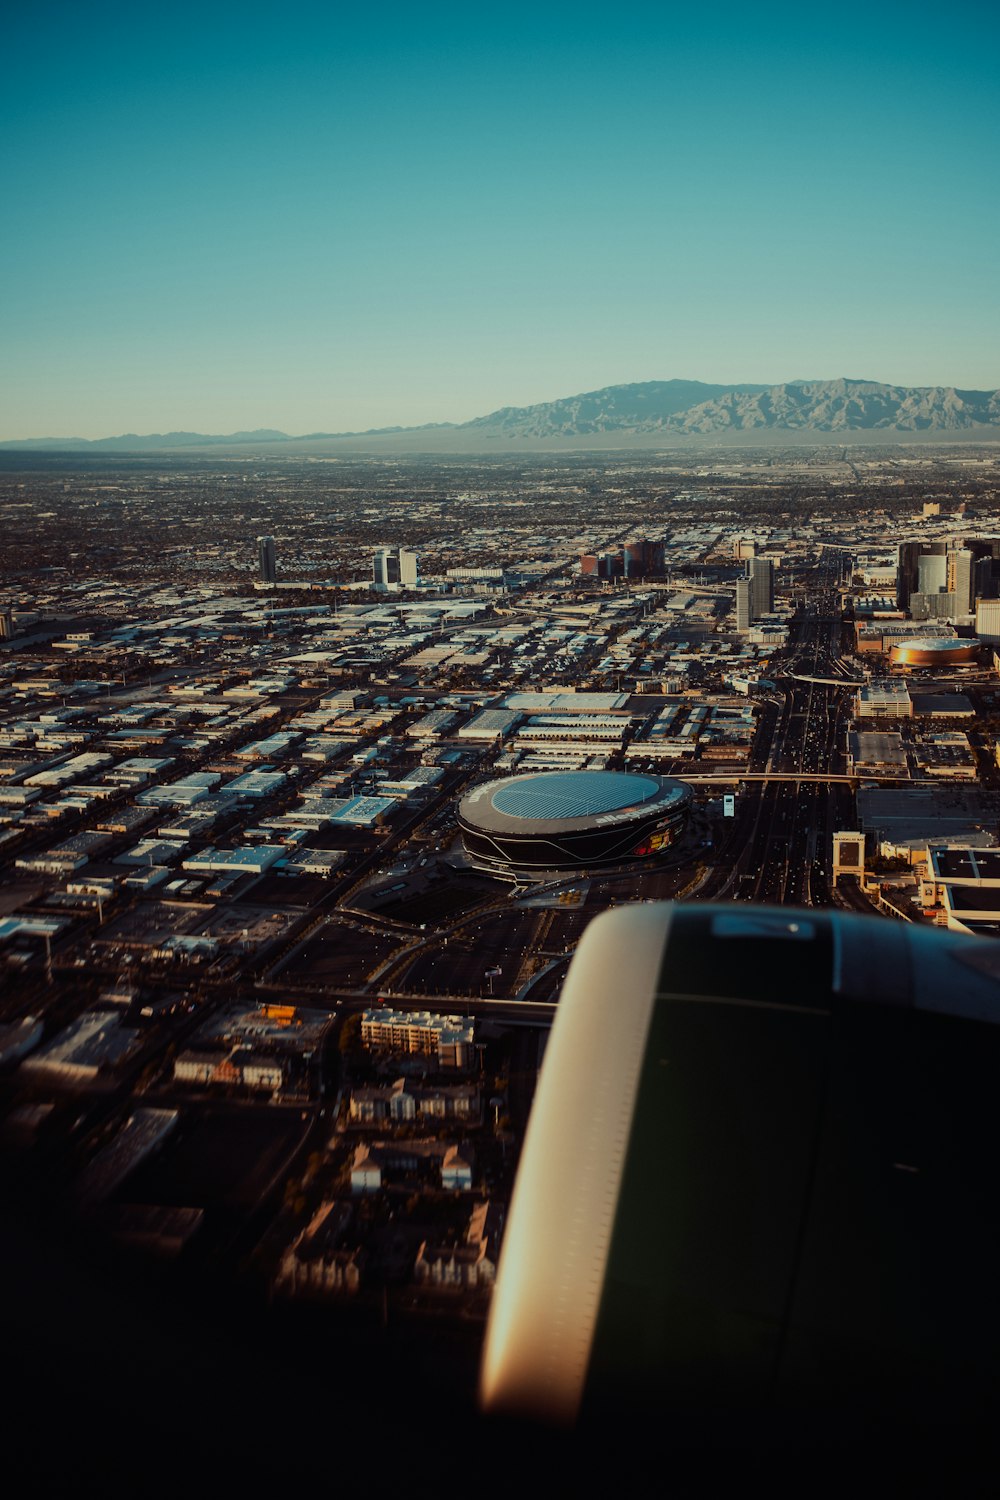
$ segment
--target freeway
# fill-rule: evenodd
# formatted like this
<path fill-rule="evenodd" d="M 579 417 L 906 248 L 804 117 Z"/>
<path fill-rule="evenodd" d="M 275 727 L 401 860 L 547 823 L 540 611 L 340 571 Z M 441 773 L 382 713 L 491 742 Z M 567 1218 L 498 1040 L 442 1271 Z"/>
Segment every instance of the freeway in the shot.
<path fill-rule="evenodd" d="M 467 1015 L 509 1024 L 550 1025 L 556 1010 L 555 1001 L 530 998 L 493 997 L 456 992 L 443 986 L 436 992 L 415 991 L 404 986 L 399 988 L 381 988 L 377 993 L 351 988 L 326 989 L 322 995 L 309 1003 L 334 1014 L 345 1016 L 388 1003 L 394 1007 L 444 1015 Z M 254 999 L 270 996 L 287 1000 L 289 987 L 276 983 L 262 983 L 254 986 Z"/>
<path fill-rule="evenodd" d="M 755 759 L 764 763 L 730 779 L 747 788 L 738 801 L 737 814 L 716 855 L 715 866 L 698 890 L 699 898 L 740 900 L 778 904 L 826 906 L 833 902 L 830 869 L 833 831 L 857 827 L 854 789 L 858 781 L 847 774 L 842 747 L 844 720 L 849 711 L 853 682 L 836 674 L 841 654 L 841 620 L 833 591 L 820 590 L 794 623 L 785 674 L 776 678 L 783 701 L 768 744 L 757 749 Z"/>

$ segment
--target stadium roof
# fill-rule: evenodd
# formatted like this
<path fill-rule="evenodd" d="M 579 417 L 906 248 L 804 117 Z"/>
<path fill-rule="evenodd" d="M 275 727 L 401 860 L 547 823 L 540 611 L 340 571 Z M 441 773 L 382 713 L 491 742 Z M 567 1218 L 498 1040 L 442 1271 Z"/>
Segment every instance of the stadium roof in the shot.
<path fill-rule="evenodd" d="M 554 771 L 512 776 L 480 786 L 463 800 L 459 814 L 474 826 L 496 832 L 526 833 L 533 826 L 549 831 L 617 823 L 651 815 L 658 807 L 665 813 L 690 799 L 690 789 L 682 782 L 660 777 L 608 771 Z"/>
<path fill-rule="evenodd" d="M 516 778 L 498 789 L 492 799 L 492 807 L 500 813 L 533 821 L 570 819 L 619 810 L 648 800 L 658 794 L 661 785 L 655 778 L 612 772 L 556 773 Z"/>
<path fill-rule="evenodd" d="M 923 635 L 909 637 L 894 644 L 900 649 L 930 653 L 940 654 L 946 657 L 957 649 L 977 650 L 981 642 L 975 638 L 943 637 L 935 635 Z"/>

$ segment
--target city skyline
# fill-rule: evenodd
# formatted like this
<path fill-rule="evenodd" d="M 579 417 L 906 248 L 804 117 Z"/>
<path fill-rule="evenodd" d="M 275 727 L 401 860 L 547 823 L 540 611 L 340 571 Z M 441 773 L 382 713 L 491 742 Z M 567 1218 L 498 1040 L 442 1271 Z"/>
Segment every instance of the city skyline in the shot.
<path fill-rule="evenodd" d="M 14 216 L 3 250 L 5 298 L 0 439 L 268 427 L 299 433 L 458 421 L 617 383 L 680 377 L 728 384 L 861 375 L 896 385 L 1000 387 L 995 252 L 999 213 L 981 169 L 997 140 L 1000 115 L 991 66 L 998 21 L 984 10 L 975 28 L 947 32 L 932 13 L 887 4 L 866 18 L 864 33 L 782 7 L 762 19 L 728 4 L 704 18 L 673 10 L 626 23 L 595 8 L 505 12 L 504 30 L 446 5 L 428 15 L 390 6 L 377 27 L 306 4 L 289 13 L 267 4 L 240 10 L 240 24 L 187 7 L 140 16 L 114 3 L 85 15 L 69 8 L 10 19 L 11 76 L 4 103 L 4 169 Z"/>

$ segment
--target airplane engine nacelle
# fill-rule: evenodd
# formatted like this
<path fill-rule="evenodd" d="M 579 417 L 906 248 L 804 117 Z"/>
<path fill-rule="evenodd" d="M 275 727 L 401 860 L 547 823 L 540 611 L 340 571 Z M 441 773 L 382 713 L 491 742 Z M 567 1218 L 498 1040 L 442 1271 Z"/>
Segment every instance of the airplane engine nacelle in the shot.
<path fill-rule="evenodd" d="M 569 969 L 541 1073 L 506 1230 L 481 1370 L 483 1408 L 580 1426 L 608 1411 L 674 1426 L 769 1412 L 960 1408 L 992 1387 L 997 1337 L 995 1182 L 1000 944 L 882 919 L 786 908 L 663 903 L 626 906 L 601 915 L 588 928 Z"/>

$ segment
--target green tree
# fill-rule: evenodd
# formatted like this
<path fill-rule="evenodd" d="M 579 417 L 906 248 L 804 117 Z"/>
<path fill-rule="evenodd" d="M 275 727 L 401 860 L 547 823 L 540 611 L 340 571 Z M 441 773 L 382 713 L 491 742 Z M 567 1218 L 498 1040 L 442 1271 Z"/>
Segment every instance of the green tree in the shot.
<path fill-rule="evenodd" d="M 358 1050 L 361 1044 L 361 1014 L 355 1014 L 348 1017 L 342 1026 L 339 1039 L 339 1048 L 342 1055 Z"/>

